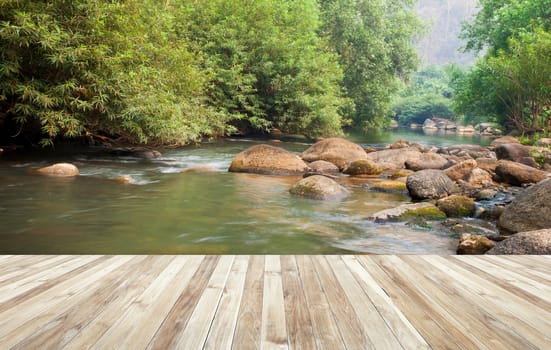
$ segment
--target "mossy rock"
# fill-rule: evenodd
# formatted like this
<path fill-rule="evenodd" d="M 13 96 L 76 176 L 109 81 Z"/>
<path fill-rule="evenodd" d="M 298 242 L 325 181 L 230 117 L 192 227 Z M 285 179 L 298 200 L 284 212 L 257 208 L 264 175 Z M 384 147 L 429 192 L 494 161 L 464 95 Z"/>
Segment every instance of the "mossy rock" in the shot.
<path fill-rule="evenodd" d="M 351 163 L 344 169 L 343 173 L 353 176 L 372 175 L 378 175 L 383 172 L 383 168 L 376 163 L 372 161 L 364 159 L 356 160 Z"/>
<path fill-rule="evenodd" d="M 437 220 L 442 220 L 446 219 L 446 215 L 435 206 L 433 204 L 426 202 L 420 202 L 422 203 L 404 204 L 397 207 L 380 211 L 372 215 L 367 219 L 380 223 L 402 221 L 415 222 Z"/>
<path fill-rule="evenodd" d="M 370 190 L 377 191 L 377 192 L 394 193 L 399 193 L 406 192 L 407 188 L 405 182 L 390 180 L 384 180 L 382 181 L 373 183 L 370 187 Z"/>
<path fill-rule="evenodd" d="M 403 178 L 408 176 L 414 173 L 414 171 L 409 169 L 398 169 L 389 177 L 394 180 L 399 178 Z"/>
<path fill-rule="evenodd" d="M 420 219 L 427 220 L 442 220 L 446 219 L 446 214 L 439 209 L 435 206 L 428 206 L 426 207 L 409 210 L 398 217 L 402 221 L 412 221 Z"/>
<path fill-rule="evenodd" d="M 473 215 L 475 211 L 475 205 L 474 200 L 468 197 L 460 195 L 451 195 L 451 196 L 443 198 L 437 201 L 437 207 L 442 211 L 449 217 L 468 217 Z"/>

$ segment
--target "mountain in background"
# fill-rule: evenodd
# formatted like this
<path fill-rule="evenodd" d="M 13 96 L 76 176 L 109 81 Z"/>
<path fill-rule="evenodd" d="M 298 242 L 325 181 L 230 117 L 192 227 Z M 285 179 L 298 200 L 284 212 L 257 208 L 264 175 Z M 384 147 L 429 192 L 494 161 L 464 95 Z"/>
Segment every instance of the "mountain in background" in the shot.
<path fill-rule="evenodd" d="M 422 60 L 421 66 L 434 64 L 435 65 L 441 65 L 449 63 L 466 64 L 473 63 L 475 60 L 473 53 L 463 53 L 459 50 L 464 46 L 464 42 L 457 37 L 461 31 L 461 22 L 468 20 L 478 11 L 477 4 L 477 0 L 420 0 L 416 9 L 420 17 L 428 23 L 429 27 L 428 31 L 422 39 L 417 43 L 418 53 Z"/>

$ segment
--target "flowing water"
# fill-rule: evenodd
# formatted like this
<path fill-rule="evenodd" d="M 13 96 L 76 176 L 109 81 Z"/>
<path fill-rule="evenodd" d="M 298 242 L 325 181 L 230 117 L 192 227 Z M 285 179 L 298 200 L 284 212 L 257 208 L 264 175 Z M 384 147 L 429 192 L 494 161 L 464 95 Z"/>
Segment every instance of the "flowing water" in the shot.
<path fill-rule="evenodd" d="M 370 192 L 363 185 L 367 180 L 343 180 L 353 194 L 346 199 L 335 201 L 317 201 L 290 196 L 287 189 L 300 178 L 228 173 L 227 169 L 235 154 L 248 147 L 267 140 L 229 139 L 194 147 L 163 151 L 163 157 L 151 160 L 110 156 L 93 149 L 62 149 L 0 158 L 0 253 L 66 254 L 321 254 L 362 252 L 391 254 L 418 253 L 446 254 L 454 253 L 458 239 L 443 229 L 403 224 L 376 224 L 365 220 L 371 213 L 411 201 L 407 195 Z M 445 137 L 429 136 L 408 131 L 350 135 L 350 139 L 361 144 L 378 146 L 402 138 L 428 145 L 443 146 L 460 143 L 486 144 L 489 140 L 449 135 Z M 74 178 L 59 178 L 36 175 L 32 169 L 61 161 L 72 162 L 80 168 L 81 176 Z M 276 144 L 298 154 L 308 147 L 307 143 L 294 140 Z M 212 167 L 214 171 L 206 173 L 180 173 L 184 169 L 201 165 Z M 130 175 L 137 182 L 132 185 L 115 181 L 120 175 Z"/>

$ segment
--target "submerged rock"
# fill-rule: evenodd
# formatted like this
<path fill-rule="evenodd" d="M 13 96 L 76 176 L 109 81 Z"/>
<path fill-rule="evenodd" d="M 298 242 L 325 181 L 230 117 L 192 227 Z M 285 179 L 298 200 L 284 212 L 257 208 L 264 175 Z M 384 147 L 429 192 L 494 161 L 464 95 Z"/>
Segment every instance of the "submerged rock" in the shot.
<path fill-rule="evenodd" d="M 342 170 L 351 162 L 362 159 L 367 159 L 367 153 L 358 145 L 342 138 L 327 138 L 316 143 L 303 152 L 301 156 L 304 161 L 311 162 L 322 160 L 332 163 Z"/>
<path fill-rule="evenodd" d="M 516 232 L 529 231 L 541 229 L 551 228 L 551 178 L 537 184 L 523 191 L 514 199 L 512 203 L 507 206 L 501 215 L 498 222 L 499 227 L 510 232 Z"/>
<path fill-rule="evenodd" d="M 309 177 L 308 177 L 301 180 L 290 188 L 291 194 L 308 198 L 321 200 L 330 199 L 337 199 L 345 197 L 349 195 L 350 192 L 333 180 L 325 176 L 319 175 L 314 175 Z"/>
<path fill-rule="evenodd" d="M 210 173 L 215 172 L 218 170 L 217 169 L 210 165 L 197 165 L 199 166 L 195 166 L 187 168 L 182 170 L 181 173 Z"/>
<path fill-rule="evenodd" d="M 237 172 L 254 173 L 272 175 L 302 175 L 308 170 L 308 166 L 296 155 L 281 148 L 263 144 L 253 146 L 237 154 L 231 164 L 229 170 L 231 172 Z"/>
<path fill-rule="evenodd" d="M 406 185 L 411 197 L 415 199 L 439 199 L 447 196 L 452 192 L 453 184 L 452 180 L 441 170 L 429 170 L 420 171 L 408 176 L 407 178 Z"/>
<path fill-rule="evenodd" d="M 369 189 L 374 191 L 381 192 L 394 193 L 398 193 L 407 192 L 407 188 L 405 183 L 400 181 L 388 180 L 385 180 L 381 181 L 375 182 L 369 186 Z"/>
<path fill-rule="evenodd" d="M 424 203 L 407 204 L 401 205 L 397 207 L 380 211 L 375 213 L 367 219 L 378 223 L 413 220 L 420 218 L 426 220 L 442 220 L 446 218 L 446 215 L 431 203 L 423 202 Z"/>
<path fill-rule="evenodd" d="M 68 163 L 58 163 L 53 165 L 37 169 L 37 173 L 50 176 L 67 177 L 79 176 L 79 169 L 75 165 Z"/>
<path fill-rule="evenodd" d="M 495 255 L 504 254 L 517 255 L 521 254 L 532 255 L 547 255 L 551 254 L 551 229 L 545 229 L 533 231 L 523 232 L 512 235 L 511 237 L 497 243 L 494 248 L 490 249 L 486 254 Z"/>

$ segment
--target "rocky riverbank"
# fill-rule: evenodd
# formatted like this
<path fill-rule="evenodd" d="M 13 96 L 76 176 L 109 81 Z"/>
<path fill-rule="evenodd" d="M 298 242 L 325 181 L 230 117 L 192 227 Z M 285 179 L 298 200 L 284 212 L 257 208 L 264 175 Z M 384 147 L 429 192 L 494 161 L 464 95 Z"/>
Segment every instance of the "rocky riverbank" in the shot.
<path fill-rule="evenodd" d="M 300 155 L 269 145 L 257 145 L 237 154 L 228 171 L 255 173 L 269 175 L 301 175 L 305 178 L 290 188 L 290 194 L 318 200 L 333 200 L 348 196 L 350 190 L 345 182 L 351 178 L 365 182 L 365 189 L 379 191 L 395 191 L 407 193 L 411 199 L 411 203 L 376 213 L 365 218 L 383 225 L 387 222 L 404 221 L 418 223 L 438 221 L 444 226 L 451 226 L 457 232 L 462 233 L 457 250 L 459 254 L 551 254 L 551 193 L 551 150 L 546 147 L 529 147 L 521 145 L 516 138 L 504 137 L 495 140 L 489 147 L 462 145 L 441 148 L 424 146 L 403 140 L 398 141 L 382 149 L 364 149 L 358 145 L 340 138 L 324 139 L 311 146 Z M 471 222 L 470 218 L 482 218 L 500 230 L 489 230 Z"/>

